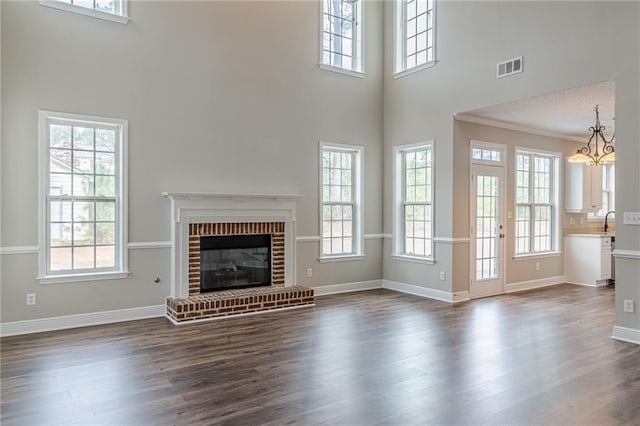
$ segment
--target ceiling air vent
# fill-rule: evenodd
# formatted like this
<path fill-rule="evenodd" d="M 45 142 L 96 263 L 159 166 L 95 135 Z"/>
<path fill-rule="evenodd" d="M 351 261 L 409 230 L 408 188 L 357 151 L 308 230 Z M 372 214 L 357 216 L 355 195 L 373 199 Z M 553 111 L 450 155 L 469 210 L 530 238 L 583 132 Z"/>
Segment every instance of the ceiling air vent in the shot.
<path fill-rule="evenodd" d="M 498 63 L 496 67 L 497 74 L 497 78 L 502 78 L 514 74 L 519 73 L 523 71 L 523 57 L 522 56 L 505 61 Z"/>

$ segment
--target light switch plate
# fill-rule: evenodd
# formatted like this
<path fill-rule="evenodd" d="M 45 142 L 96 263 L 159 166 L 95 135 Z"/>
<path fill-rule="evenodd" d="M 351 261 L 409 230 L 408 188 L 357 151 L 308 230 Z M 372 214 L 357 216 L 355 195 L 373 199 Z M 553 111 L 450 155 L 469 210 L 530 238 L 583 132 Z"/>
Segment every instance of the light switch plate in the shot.
<path fill-rule="evenodd" d="M 623 220 L 623 224 L 628 225 L 640 225 L 640 212 L 624 212 Z"/>

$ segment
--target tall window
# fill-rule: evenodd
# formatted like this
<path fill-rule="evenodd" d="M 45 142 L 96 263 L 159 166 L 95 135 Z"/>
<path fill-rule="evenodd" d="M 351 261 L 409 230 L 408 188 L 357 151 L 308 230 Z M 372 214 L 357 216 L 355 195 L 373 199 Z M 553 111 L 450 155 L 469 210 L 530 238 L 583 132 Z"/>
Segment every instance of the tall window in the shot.
<path fill-rule="evenodd" d="M 127 0 L 40 0 L 41 5 L 71 12 L 124 23 L 128 22 L 127 13 Z"/>
<path fill-rule="evenodd" d="M 322 204 L 321 208 L 322 256 L 334 256 L 357 255 L 361 252 L 360 190 L 361 156 L 362 148 L 358 147 L 326 145 L 322 145 Z"/>
<path fill-rule="evenodd" d="M 124 271 L 127 265 L 124 250 L 125 242 L 124 205 L 125 169 L 123 165 L 127 125 L 126 121 L 42 111 L 40 115 L 42 157 L 46 160 L 42 164 L 43 234 L 42 276 L 93 274 Z"/>
<path fill-rule="evenodd" d="M 540 153 L 516 151 L 516 196 L 515 235 L 515 255 L 550 252 L 555 250 L 555 234 L 557 230 L 557 196 L 558 192 L 557 173 L 558 156 Z"/>
<path fill-rule="evenodd" d="M 395 72 L 399 73 L 407 70 L 423 68 L 432 65 L 435 61 L 435 0 L 396 0 L 396 63 Z"/>
<path fill-rule="evenodd" d="M 399 220 L 396 225 L 401 236 L 396 241 L 396 254 L 414 257 L 433 258 L 433 252 L 433 162 L 431 145 L 421 145 L 423 146 L 401 147 L 396 150 L 396 185 L 398 214 Z"/>
<path fill-rule="evenodd" d="M 327 66 L 350 71 L 362 72 L 362 32 L 361 28 L 362 6 L 362 0 L 357 2 L 344 0 L 323 0 L 322 29 L 322 54 L 321 63 Z"/>
<path fill-rule="evenodd" d="M 602 176 L 602 208 L 596 212 L 588 212 L 588 218 L 604 218 L 608 211 L 615 210 L 615 163 L 607 163 L 602 166 L 592 166 L 595 167 L 603 167 Z"/>

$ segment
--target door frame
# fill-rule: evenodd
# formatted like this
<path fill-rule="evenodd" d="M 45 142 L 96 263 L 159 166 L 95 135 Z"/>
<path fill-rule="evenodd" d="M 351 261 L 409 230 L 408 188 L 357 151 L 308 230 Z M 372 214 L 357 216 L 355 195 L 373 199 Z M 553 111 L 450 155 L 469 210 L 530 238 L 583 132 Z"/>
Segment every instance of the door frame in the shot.
<path fill-rule="evenodd" d="M 507 197 L 508 163 L 507 159 L 508 151 L 507 145 L 475 140 L 470 140 L 469 149 L 469 222 L 469 294 L 471 299 L 493 296 L 505 293 L 506 285 L 507 257 L 506 253 L 507 247 Z M 474 294 L 473 285 L 475 281 L 476 267 L 476 212 L 474 208 L 477 202 L 471 198 L 476 197 L 476 182 L 474 178 L 476 174 L 476 166 L 491 167 L 501 171 L 502 175 L 502 181 L 500 187 L 498 214 L 502 227 L 503 238 L 499 238 L 498 248 L 499 252 L 498 262 L 499 264 L 497 268 L 500 280 L 499 290 L 496 292 L 478 293 Z M 474 159 L 473 153 L 473 149 L 481 149 L 500 152 L 499 159 L 488 160 Z"/>

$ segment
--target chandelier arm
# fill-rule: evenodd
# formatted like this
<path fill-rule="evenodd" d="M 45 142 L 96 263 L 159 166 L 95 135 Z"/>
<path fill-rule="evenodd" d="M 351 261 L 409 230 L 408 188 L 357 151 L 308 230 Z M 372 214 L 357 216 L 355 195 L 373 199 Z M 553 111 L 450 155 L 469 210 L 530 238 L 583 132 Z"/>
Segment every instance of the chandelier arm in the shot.
<path fill-rule="evenodd" d="M 607 163 L 610 155 L 615 155 L 615 149 L 612 144 L 615 138 L 615 133 L 608 141 L 604 135 L 604 131 L 607 127 L 600 125 L 598 106 L 596 105 L 594 109 L 596 113 L 596 120 L 595 125 L 589 128 L 591 135 L 585 146 L 583 146 L 577 150 L 576 155 L 585 157 L 584 160 L 577 159 L 573 162 L 584 162 L 592 166 L 598 166 Z M 602 147 L 600 147 L 600 138 L 602 141 Z M 595 146 L 591 146 L 593 141 Z M 604 160 L 606 156 L 608 160 Z"/>

